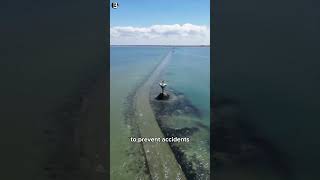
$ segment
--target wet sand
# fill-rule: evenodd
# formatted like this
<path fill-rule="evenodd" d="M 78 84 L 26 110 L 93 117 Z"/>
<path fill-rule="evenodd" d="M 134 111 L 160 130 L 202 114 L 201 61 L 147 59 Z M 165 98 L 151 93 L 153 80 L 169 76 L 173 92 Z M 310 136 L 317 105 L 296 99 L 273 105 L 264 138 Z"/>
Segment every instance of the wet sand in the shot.
<path fill-rule="evenodd" d="M 164 136 L 157 122 L 149 101 L 149 96 L 152 86 L 156 81 L 161 73 L 164 69 L 170 60 L 172 55 L 172 51 L 170 51 L 145 82 L 137 91 L 134 97 L 137 115 L 137 121 L 139 132 L 141 137 L 156 137 L 163 138 Z M 152 179 L 173 179 L 182 180 L 186 179 L 186 178 L 171 149 L 168 143 L 151 143 L 145 142 L 143 144 L 143 148 L 147 162 L 148 170 L 151 175 Z"/>

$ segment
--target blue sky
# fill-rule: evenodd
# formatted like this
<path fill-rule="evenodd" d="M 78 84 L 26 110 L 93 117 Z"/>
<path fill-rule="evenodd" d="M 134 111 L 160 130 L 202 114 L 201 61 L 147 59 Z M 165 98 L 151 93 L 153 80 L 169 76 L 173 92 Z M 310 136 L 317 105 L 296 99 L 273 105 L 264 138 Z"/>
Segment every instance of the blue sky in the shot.
<path fill-rule="evenodd" d="M 173 45 L 208 45 L 210 36 L 210 0 L 114 0 L 109 3 L 116 2 L 120 5 L 117 9 L 112 9 L 110 5 L 110 44 L 150 44 Z"/>
<path fill-rule="evenodd" d="M 119 2 L 119 9 L 110 9 L 110 22 L 111 26 L 149 26 L 155 24 L 181 24 L 188 23 L 200 25 L 205 25 L 209 26 L 210 20 L 210 0 L 116 0 L 110 2 Z"/>

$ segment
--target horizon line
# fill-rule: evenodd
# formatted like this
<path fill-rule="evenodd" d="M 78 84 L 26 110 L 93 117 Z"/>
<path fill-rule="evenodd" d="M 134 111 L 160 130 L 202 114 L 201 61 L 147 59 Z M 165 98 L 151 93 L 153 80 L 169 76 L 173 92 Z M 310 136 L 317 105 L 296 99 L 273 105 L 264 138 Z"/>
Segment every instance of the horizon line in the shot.
<path fill-rule="evenodd" d="M 211 46 L 209 45 L 159 45 L 149 44 L 135 45 L 131 44 L 127 45 L 123 44 L 115 44 L 117 45 L 113 44 L 110 44 L 110 46 Z"/>

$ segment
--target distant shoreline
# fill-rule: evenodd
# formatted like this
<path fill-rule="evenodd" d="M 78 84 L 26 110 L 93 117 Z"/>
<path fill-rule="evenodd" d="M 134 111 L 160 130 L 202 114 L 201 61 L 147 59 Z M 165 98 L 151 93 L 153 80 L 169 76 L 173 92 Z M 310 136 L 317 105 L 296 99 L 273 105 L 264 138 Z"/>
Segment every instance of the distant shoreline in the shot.
<path fill-rule="evenodd" d="M 110 45 L 110 47 L 147 47 L 145 46 L 152 47 L 210 47 L 210 45 Z"/>

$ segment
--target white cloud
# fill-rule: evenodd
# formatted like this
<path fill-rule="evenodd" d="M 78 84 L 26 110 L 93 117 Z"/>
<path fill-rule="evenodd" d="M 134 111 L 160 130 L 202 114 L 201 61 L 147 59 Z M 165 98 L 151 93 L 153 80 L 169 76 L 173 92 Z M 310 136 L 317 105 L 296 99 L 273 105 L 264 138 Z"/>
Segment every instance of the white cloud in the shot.
<path fill-rule="evenodd" d="M 154 25 L 147 27 L 118 26 L 110 27 L 110 44 L 113 45 L 210 45 L 210 29 L 206 26 L 200 26 L 187 23 L 181 25 L 177 24 L 169 25 Z"/>

